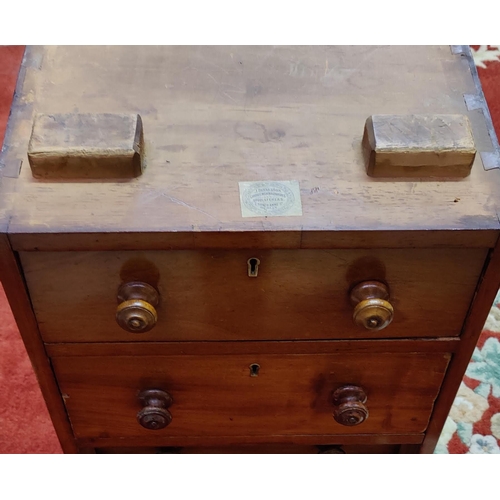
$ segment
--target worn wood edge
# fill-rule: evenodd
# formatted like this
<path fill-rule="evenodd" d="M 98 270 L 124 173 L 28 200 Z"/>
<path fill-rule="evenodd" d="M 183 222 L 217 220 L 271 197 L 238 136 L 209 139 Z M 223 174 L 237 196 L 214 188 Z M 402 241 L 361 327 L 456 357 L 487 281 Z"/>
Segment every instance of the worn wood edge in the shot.
<path fill-rule="evenodd" d="M 375 142 L 373 122 L 372 116 L 369 116 L 366 121 L 365 124 L 362 141 L 362 147 L 363 155 L 365 163 L 365 169 L 368 176 L 372 176 L 375 168 Z"/>
<path fill-rule="evenodd" d="M 475 295 L 464 324 L 459 346 L 452 358 L 447 371 L 426 432 L 425 438 L 420 450 L 421 453 L 433 453 L 462 380 L 497 293 L 500 287 L 500 240 L 490 253 L 483 272 L 478 284 Z"/>
<path fill-rule="evenodd" d="M 110 148 L 106 149 L 100 148 L 86 148 L 84 149 L 76 147 L 71 147 L 64 149 L 62 147 L 46 147 L 43 151 L 33 150 L 28 153 L 28 158 L 41 159 L 57 157 L 81 157 L 104 158 L 117 156 L 132 157 L 136 152 L 136 150 L 132 148 L 122 149 L 124 148 Z"/>
<path fill-rule="evenodd" d="M 30 68 L 30 59 L 33 59 L 33 48 L 27 46 L 24 51 L 15 86 L 10 112 L 8 118 L 3 142 L 3 146 L 0 150 L 0 164 L 3 165 L 9 151 L 11 145 L 14 126 L 14 122 L 18 120 L 28 108 L 29 113 L 33 107 L 32 103 L 23 106 L 21 102 L 22 95 L 27 73 Z M 0 169 L 0 175 L 4 172 Z M 38 54 L 35 53 L 35 59 Z M 40 57 L 40 52 L 37 56 Z"/>
<path fill-rule="evenodd" d="M 192 231 L 184 231 L 163 233 L 151 232 L 144 233 L 140 232 L 96 233 L 85 232 L 65 233 L 27 233 L 9 232 L 9 239 L 14 251 L 114 251 L 118 248 L 122 250 L 178 250 L 201 249 L 296 249 L 389 248 L 445 248 L 449 247 L 490 248 L 494 247 L 500 234 L 500 228 L 495 229 L 462 230 L 368 231 L 328 231 L 318 230 L 260 231 L 234 232 L 228 231 L 203 233 Z"/>
<path fill-rule="evenodd" d="M 412 153 L 427 153 L 431 155 L 438 155 L 431 147 L 427 147 L 413 146 L 409 145 L 406 149 L 399 149 L 392 147 L 377 147 L 376 150 L 377 153 L 381 153 L 385 155 L 393 155 L 397 156 L 402 154 L 403 152 Z M 467 156 L 475 156 L 477 151 L 474 147 L 462 146 L 457 146 L 456 148 L 444 147 L 439 150 L 439 154 L 452 153 L 458 156 L 466 155 Z"/>
<path fill-rule="evenodd" d="M 436 167 L 432 166 L 416 166 L 404 165 L 399 168 L 397 176 L 393 173 L 394 167 L 381 165 L 377 167 L 370 176 L 377 179 L 405 180 L 418 179 L 422 179 L 438 181 L 448 181 L 464 179 L 470 175 L 472 164 L 475 158 L 471 158 L 471 166 L 456 165 L 444 166 L 439 166 L 440 171 L 436 172 Z M 383 158 L 380 163 L 384 163 Z M 379 152 L 376 156 L 381 155 Z"/>
<path fill-rule="evenodd" d="M 33 368 L 59 440 L 65 453 L 75 453 L 77 449 L 74 439 L 73 433 L 52 367 L 39 333 L 38 327 L 25 284 L 20 274 L 21 270 L 5 234 L 0 234 L 0 278 Z"/>
<path fill-rule="evenodd" d="M 30 56 L 32 52 L 31 47 L 25 47 L 19 70 L 12 100 L 3 142 L 0 141 L 0 233 L 6 233 L 10 222 L 12 207 L 14 203 L 13 193 L 15 193 L 16 185 L 15 181 L 19 174 L 20 167 L 16 175 L 9 174 L 9 162 L 14 160 L 10 157 L 15 125 L 26 113 L 30 113 L 33 104 L 23 104 L 21 101 L 22 93 L 30 63 Z"/>
<path fill-rule="evenodd" d="M 192 341 L 180 342 L 129 342 L 107 343 L 62 343 L 44 344 L 50 357 L 107 356 L 161 356 L 184 355 L 224 355 L 257 354 L 271 355 L 276 354 L 303 355 L 347 353 L 445 353 L 452 353 L 456 351 L 460 343 L 458 338 L 443 338 L 439 339 L 410 340 L 406 339 L 386 340 L 335 340 L 301 341 L 210 341 L 196 342 Z"/>
<path fill-rule="evenodd" d="M 243 444 L 265 444 L 269 443 L 327 445 L 344 445 L 394 444 L 421 444 L 424 434 L 360 434 L 342 435 L 336 434 L 334 435 L 269 435 L 235 436 L 156 436 L 136 438 L 119 437 L 115 438 L 87 438 L 83 437 L 77 438 L 77 445 L 82 448 L 124 446 L 130 447 L 137 446 L 154 446 L 158 447 L 165 446 L 185 447 L 190 446 L 209 446 L 214 445 L 221 446 Z"/>

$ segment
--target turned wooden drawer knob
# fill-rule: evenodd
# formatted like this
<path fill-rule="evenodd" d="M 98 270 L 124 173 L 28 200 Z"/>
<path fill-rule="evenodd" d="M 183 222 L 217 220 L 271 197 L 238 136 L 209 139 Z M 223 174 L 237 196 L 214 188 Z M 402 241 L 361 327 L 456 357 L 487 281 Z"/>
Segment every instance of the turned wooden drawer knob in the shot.
<path fill-rule="evenodd" d="M 116 313 L 116 319 L 121 328 L 132 333 L 143 333 L 152 329 L 155 325 L 157 321 L 157 314 L 156 307 L 159 302 L 159 295 L 156 289 L 147 283 L 139 282 L 130 282 L 120 286 L 117 297 L 119 303 Z"/>
<path fill-rule="evenodd" d="M 164 428 L 170 424 L 172 420 L 172 416 L 167 409 L 173 403 L 172 398 L 167 392 L 157 389 L 148 389 L 140 392 L 138 397 L 143 407 L 137 414 L 137 419 L 140 425 L 145 428 L 151 430 L 159 430 Z"/>
<path fill-rule="evenodd" d="M 388 301 L 390 296 L 388 287 L 384 283 L 376 281 L 366 281 L 356 285 L 351 291 L 350 296 L 354 309 L 353 318 L 356 324 L 369 330 L 380 330 L 388 326 L 393 321 L 394 309 L 390 302 Z"/>
<path fill-rule="evenodd" d="M 359 425 L 367 419 L 369 414 L 365 404 L 368 398 L 362 388 L 352 385 L 347 385 L 339 388 L 332 393 L 332 400 L 335 410 L 333 415 L 335 420 L 342 425 L 349 426 Z"/>

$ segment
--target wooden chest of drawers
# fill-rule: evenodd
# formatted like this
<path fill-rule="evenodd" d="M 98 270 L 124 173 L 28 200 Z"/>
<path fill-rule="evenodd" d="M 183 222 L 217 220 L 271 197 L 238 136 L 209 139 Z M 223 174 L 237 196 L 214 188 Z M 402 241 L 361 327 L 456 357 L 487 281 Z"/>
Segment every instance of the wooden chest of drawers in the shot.
<path fill-rule="evenodd" d="M 26 51 L 3 150 L 0 210 L 2 280 L 62 445 L 65 452 L 245 450 L 300 451 L 342 449 L 348 452 L 432 452 L 500 282 L 498 146 L 467 47 L 438 47 L 34 47 Z M 474 148 L 456 131 L 471 126 Z"/>

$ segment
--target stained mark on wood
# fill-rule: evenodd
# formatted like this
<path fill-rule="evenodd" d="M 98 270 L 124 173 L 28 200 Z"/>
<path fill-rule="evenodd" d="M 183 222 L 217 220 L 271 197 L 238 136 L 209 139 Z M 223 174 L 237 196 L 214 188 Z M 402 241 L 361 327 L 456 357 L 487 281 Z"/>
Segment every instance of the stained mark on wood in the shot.
<path fill-rule="evenodd" d="M 277 128 L 268 131 L 266 127 L 262 124 L 257 122 L 238 122 L 235 126 L 234 131 L 235 129 L 236 134 L 246 140 L 264 143 L 272 141 L 280 141 L 286 134 L 284 130 Z"/>
<path fill-rule="evenodd" d="M 121 282 L 143 281 L 157 288 L 160 280 L 160 273 L 157 267 L 149 260 L 140 257 L 127 260 L 120 269 L 120 278 Z M 117 283 L 117 289 L 119 284 L 121 283 Z"/>

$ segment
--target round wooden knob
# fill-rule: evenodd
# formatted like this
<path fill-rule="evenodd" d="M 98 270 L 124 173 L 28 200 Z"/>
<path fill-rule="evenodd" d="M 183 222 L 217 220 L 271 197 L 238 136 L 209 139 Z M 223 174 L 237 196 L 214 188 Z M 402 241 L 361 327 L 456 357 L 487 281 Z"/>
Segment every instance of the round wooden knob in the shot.
<path fill-rule="evenodd" d="M 332 399 L 335 410 L 333 415 L 335 420 L 342 425 L 349 426 L 359 425 L 367 419 L 369 414 L 365 404 L 367 400 L 367 397 L 363 389 L 357 386 L 347 385 L 339 388 L 333 392 Z"/>
<path fill-rule="evenodd" d="M 351 302 L 354 306 L 353 319 L 356 324 L 367 329 L 376 331 L 385 328 L 392 322 L 394 314 L 394 308 L 388 300 L 390 296 L 388 287 L 384 283 L 376 281 L 367 281 L 358 284 L 352 289 L 350 294 Z"/>
<path fill-rule="evenodd" d="M 137 414 L 137 419 L 140 425 L 145 428 L 151 430 L 159 430 L 164 428 L 170 424 L 172 420 L 172 416 L 167 409 L 173 402 L 172 398 L 167 392 L 157 389 L 148 389 L 140 392 L 138 397 L 143 407 Z"/>
<path fill-rule="evenodd" d="M 116 313 L 116 320 L 120 327 L 129 332 L 134 333 L 143 333 L 149 331 L 156 325 L 157 319 L 157 313 L 155 308 L 159 302 L 159 295 L 156 289 L 147 283 L 137 282 L 132 282 L 121 285 L 118 291 L 118 305 Z"/>

